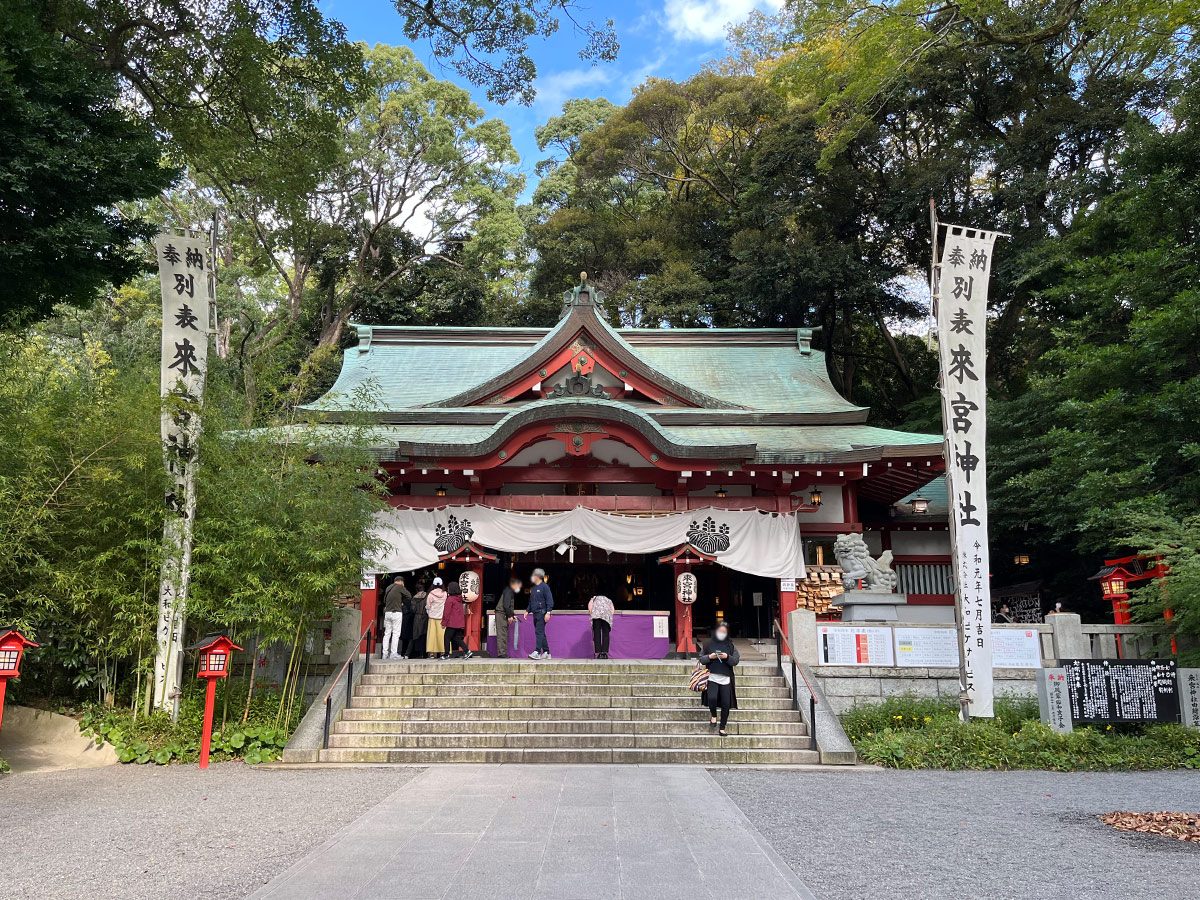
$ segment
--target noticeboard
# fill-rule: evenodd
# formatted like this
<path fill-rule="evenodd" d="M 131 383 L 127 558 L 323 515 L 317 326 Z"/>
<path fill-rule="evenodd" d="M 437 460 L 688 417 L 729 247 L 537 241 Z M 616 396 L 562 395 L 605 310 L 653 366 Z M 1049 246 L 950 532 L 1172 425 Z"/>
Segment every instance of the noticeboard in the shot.
<path fill-rule="evenodd" d="M 1076 722 L 1177 722 L 1181 712 L 1175 661 L 1171 660 L 1062 660 L 1062 667 L 1066 675 L 1072 720 Z"/>
<path fill-rule="evenodd" d="M 846 625 L 830 626 L 820 625 L 817 636 L 820 665 L 860 665 L 893 666 L 894 662 L 892 631 L 889 627 L 852 626 Z"/>
<path fill-rule="evenodd" d="M 927 628 L 894 626 L 896 657 L 896 665 L 904 667 L 957 667 L 959 659 L 958 644 L 958 632 L 953 628 Z"/>

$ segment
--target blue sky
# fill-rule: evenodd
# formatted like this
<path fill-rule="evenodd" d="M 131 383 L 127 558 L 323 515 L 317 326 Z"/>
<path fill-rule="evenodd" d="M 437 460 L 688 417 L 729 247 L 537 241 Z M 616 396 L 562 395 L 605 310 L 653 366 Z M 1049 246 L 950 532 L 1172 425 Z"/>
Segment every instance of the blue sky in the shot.
<path fill-rule="evenodd" d="M 617 61 L 593 67 L 578 58 L 577 51 L 583 40 L 573 34 L 569 22 L 554 37 L 531 46 L 538 73 L 537 98 L 530 108 L 513 102 L 503 107 L 486 102 L 483 91 L 466 84 L 450 69 L 440 67 L 425 44 L 413 48 L 435 76 L 464 84 L 488 114 L 507 121 L 527 179 L 526 198 L 530 193 L 534 179 L 533 165 L 544 155 L 538 152 L 533 129 L 559 112 L 564 101 L 573 97 L 604 97 L 617 104 L 626 103 L 633 88 L 649 77 L 684 79 L 697 71 L 705 62 L 722 55 L 727 24 L 744 20 L 754 8 L 772 11 L 779 8 L 779 0 L 619 0 L 580 0 L 578 17 L 582 20 L 612 18 L 621 47 Z M 405 44 L 401 17 L 389 0 L 325 0 L 320 4 L 326 14 L 346 25 L 350 39 L 368 43 Z"/>

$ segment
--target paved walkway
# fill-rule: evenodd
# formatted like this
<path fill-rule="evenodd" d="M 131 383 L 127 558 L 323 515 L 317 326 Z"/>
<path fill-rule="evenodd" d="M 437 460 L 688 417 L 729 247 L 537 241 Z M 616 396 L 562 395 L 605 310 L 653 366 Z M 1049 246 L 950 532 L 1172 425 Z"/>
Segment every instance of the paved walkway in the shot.
<path fill-rule="evenodd" d="M 757 898 L 814 898 L 703 768 L 690 767 L 524 766 L 432 766 L 253 895 L 256 900 L 316 900 L 333 897 L 360 900 L 542 900 L 687 900 Z"/>

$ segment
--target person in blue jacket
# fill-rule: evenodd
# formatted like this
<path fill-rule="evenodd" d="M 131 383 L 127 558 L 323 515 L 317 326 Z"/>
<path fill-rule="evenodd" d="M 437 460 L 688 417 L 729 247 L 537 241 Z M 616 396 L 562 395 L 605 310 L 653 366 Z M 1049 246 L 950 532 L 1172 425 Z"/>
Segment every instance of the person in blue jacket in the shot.
<path fill-rule="evenodd" d="M 545 571 L 541 568 L 535 568 L 530 576 L 532 584 L 527 611 L 524 617 L 533 616 L 536 641 L 535 649 L 528 658 L 547 660 L 551 658 L 546 633 L 546 626 L 554 606 L 553 596 L 549 587 L 545 582 Z"/>

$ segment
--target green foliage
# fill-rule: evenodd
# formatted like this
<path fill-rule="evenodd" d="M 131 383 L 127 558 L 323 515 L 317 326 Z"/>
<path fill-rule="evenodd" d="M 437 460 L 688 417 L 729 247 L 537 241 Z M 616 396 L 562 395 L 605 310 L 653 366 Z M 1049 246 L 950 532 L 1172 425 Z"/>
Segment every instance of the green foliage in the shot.
<path fill-rule="evenodd" d="M 102 0 L 62 0 L 51 5 L 46 22 L 64 33 L 79 55 L 93 68 L 116 75 L 167 143 L 171 157 L 227 191 L 247 187 L 280 205 L 312 185 L 339 151 L 338 119 L 361 94 L 364 73 L 360 48 L 347 41 L 342 25 L 325 18 L 313 0 Z"/>
<path fill-rule="evenodd" d="M 1146 554 L 1158 557 L 1167 574 L 1162 580 L 1154 579 L 1135 591 L 1130 600 L 1135 620 L 1156 626 L 1161 655 L 1170 653 L 1170 643 L 1173 638 L 1180 665 L 1200 666 L 1200 515 L 1180 519 L 1165 512 L 1155 503 L 1128 513 L 1129 531 L 1125 542 Z M 1172 618 L 1164 618 L 1168 610 Z"/>
<path fill-rule="evenodd" d="M 0 756 L 0 774 L 4 774 L 11 771 L 9 764 Z"/>
<path fill-rule="evenodd" d="M 1200 733 L 1174 725 L 1081 727 L 1068 734 L 1058 734 L 1039 721 L 1036 700 L 997 698 L 995 719 L 973 719 L 965 725 L 959 721 L 957 707 L 938 699 L 891 698 L 880 704 L 856 708 L 842 716 L 842 723 L 862 761 L 891 768 L 992 769 L 1046 769 L 1064 771 L 1124 769 L 1200 768 Z"/>
<path fill-rule="evenodd" d="M 98 745 L 105 743 L 112 745 L 122 763 L 165 765 L 172 762 L 193 763 L 198 758 L 203 728 L 204 694 L 190 685 L 182 701 L 178 723 L 172 723 L 165 712 L 156 712 L 148 716 L 136 716 L 126 709 L 87 705 L 78 714 L 81 733 L 87 737 L 93 737 Z M 219 704 L 210 747 L 210 758 L 215 761 L 240 758 L 250 765 L 276 760 L 299 720 L 299 710 L 277 727 L 278 714 L 284 699 L 280 693 L 259 690 L 254 698 L 248 723 L 221 727 Z M 247 685 L 238 683 L 231 692 L 233 705 L 240 707 L 246 700 Z"/>
<path fill-rule="evenodd" d="M 42 27 L 50 4 L 41 0 L 11 0 L 0 17 L 0 267 L 5 272 L 6 286 L 0 301 L 0 326 L 45 318 L 59 301 L 85 307 L 106 282 L 121 283 L 143 268 L 136 242 L 154 233 L 154 227 L 142 219 L 120 215 L 114 205 L 151 196 L 169 185 L 175 173 L 159 164 L 159 144 L 149 123 L 119 106 L 117 76 L 96 69 L 54 30 Z"/>
<path fill-rule="evenodd" d="M 545 40 L 557 32 L 563 19 L 586 40 L 578 54 L 581 59 L 597 62 L 615 60 L 619 48 L 611 18 L 601 24 L 575 19 L 581 8 L 574 0 L 526 0 L 520 3 L 500 4 L 483 0 L 393 0 L 397 9 L 405 19 L 405 34 L 409 39 L 429 42 L 435 58 L 448 63 L 469 82 L 484 87 L 489 100 L 505 103 L 515 98 L 529 106 L 536 96 L 536 66 L 529 53 L 529 39 Z"/>

